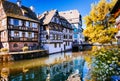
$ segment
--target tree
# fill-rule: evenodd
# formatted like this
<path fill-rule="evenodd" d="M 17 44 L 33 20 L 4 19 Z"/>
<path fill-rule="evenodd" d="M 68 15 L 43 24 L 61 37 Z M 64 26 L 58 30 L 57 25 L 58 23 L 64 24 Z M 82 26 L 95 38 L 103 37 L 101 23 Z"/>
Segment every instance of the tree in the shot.
<path fill-rule="evenodd" d="M 115 32 L 116 34 L 118 30 L 116 30 L 118 29 L 114 27 L 115 25 L 115 18 L 111 15 L 108 14 L 114 5 L 116 1 L 117 0 L 113 0 L 110 2 L 105 1 L 107 0 L 101 0 L 97 3 L 99 4 L 92 4 L 91 6 L 91 10 L 89 14 L 88 15 L 84 17 L 86 28 L 83 32 L 86 37 L 88 37 L 88 40 L 93 43 L 96 43 L 97 42 L 102 44 L 111 42 L 114 38 Z"/>

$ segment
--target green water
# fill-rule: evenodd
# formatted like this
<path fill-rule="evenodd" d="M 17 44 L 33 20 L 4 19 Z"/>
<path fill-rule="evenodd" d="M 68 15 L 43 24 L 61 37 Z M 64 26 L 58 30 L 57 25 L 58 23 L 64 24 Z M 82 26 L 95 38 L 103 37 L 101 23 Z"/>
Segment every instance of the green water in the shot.
<path fill-rule="evenodd" d="M 89 68 L 87 67 L 87 63 L 84 59 L 84 58 L 86 55 L 86 53 L 84 52 L 78 52 L 74 53 L 70 52 L 65 52 L 67 53 L 60 53 L 48 56 L 49 57 L 44 57 L 35 59 L 25 60 L 18 61 L 14 61 L 7 63 L 0 63 L 0 71 L 4 73 L 6 73 L 2 70 L 6 69 L 5 70 L 7 69 L 7 73 L 6 74 L 8 81 L 63 81 L 67 80 L 68 76 L 77 70 L 79 70 L 79 73 L 81 77 L 81 79 L 84 79 L 89 76 L 86 75 L 89 73 Z M 1 80 L 3 76 L 1 73 L 1 78 Z"/>

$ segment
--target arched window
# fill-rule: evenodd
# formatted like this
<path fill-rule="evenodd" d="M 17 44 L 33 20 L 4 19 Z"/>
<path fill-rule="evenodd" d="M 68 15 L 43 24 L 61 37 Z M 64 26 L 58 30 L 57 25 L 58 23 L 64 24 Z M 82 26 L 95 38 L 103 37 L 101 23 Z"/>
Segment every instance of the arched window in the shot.
<path fill-rule="evenodd" d="M 13 46 L 14 47 L 18 47 L 18 44 L 15 43 Z"/>
<path fill-rule="evenodd" d="M 25 42 L 24 46 L 28 46 Z"/>

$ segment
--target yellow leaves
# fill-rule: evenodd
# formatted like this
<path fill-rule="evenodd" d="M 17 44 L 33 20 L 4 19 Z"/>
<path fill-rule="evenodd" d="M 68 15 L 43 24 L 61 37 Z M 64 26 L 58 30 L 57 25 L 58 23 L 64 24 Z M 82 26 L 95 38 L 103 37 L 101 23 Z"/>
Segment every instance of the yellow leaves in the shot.
<path fill-rule="evenodd" d="M 118 0 L 111 0 L 111 3 L 109 3 L 110 8 L 114 8 L 113 7 L 117 1 Z"/>
<path fill-rule="evenodd" d="M 94 51 L 98 50 L 98 47 L 96 46 L 92 46 L 92 51 Z"/>
<path fill-rule="evenodd" d="M 111 41 L 113 38 L 115 34 L 118 30 L 116 28 L 112 27 L 114 25 L 115 19 L 111 16 L 106 15 L 109 13 L 110 5 L 111 4 L 113 4 L 111 3 L 113 2 L 109 3 L 105 0 L 101 0 L 97 3 L 99 4 L 94 4 L 93 3 L 92 8 L 89 14 L 90 15 L 85 16 L 84 18 L 86 26 L 86 28 L 83 32 L 83 33 L 87 38 L 88 36 L 88 40 L 91 42 L 96 43 L 94 42 L 103 43 L 101 44 L 106 43 L 111 42 Z"/>
<path fill-rule="evenodd" d="M 88 15 L 83 18 L 85 21 L 86 26 L 90 26 L 88 25 L 92 24 L 92 21 L 90 16 Z"/>

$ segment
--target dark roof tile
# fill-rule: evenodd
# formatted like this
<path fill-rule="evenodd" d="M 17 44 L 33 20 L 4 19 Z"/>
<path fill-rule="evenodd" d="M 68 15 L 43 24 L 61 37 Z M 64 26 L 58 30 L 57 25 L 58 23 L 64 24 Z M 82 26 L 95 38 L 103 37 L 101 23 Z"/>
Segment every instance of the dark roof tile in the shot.
<path fill-rule="evenodd" d="M 17 4 L 7 1 L 4 1 L 2 2 L 4 10 L 7 16 L 13 17 L 17 18 L 22 19 L 33 21 L 38 21 L 36 14 L 29 8 L 24 6 L 19 7 Z M 23 11 L 25 11 L 25 14 L 23 14 Z"/>

